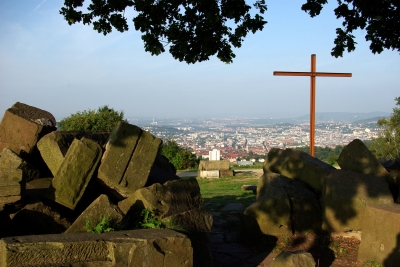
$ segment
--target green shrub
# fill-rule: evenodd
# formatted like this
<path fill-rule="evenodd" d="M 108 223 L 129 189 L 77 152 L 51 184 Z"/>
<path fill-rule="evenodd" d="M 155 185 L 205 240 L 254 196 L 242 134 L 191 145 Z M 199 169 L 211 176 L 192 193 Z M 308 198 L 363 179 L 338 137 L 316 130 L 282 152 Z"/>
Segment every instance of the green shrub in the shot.
<path fill-rule="evenodd" d="M 91 224 L 89 218 L 86 218 L 86 226 L 87 232 L 98 234 L 107 232 L 114 231 L 114 229 L 110 227 L 109 220 L 107 217 L 108 216 L 103 216 L 100 222 L 93 228 L 91 228 Z"/>
<path fill-rule="evenodd" d="M 165 226 L 161 221 L 154 217 L 154 216 L 153 212 L 149 209 L 146 208 L 141 212 L 140 217 L 136 225 L 136 228 L 143 229 L 156 229 L 165 228 Z"/>
<path fill-rule="evenodd" d="M 167 141 L 163 142 L 162 146 L 161 147 L 161 154 L 165 156 L 174 166 L 177 170 L 179 170 L 191 168 L 195 168 L 197 164 L 197 162 L 195 154 L 192 154 L 188 149 L 180 147 L 176 142 L 176 141 L 168 139 Z"/>
<path fill-rule="evenodd" d="M 88 111 L 79 112 L 72 114 L 68 117 L 60 121 L 57 125 L 59 129 L 63 131 L 78 130 L 108 131 L 110 131 L 121 121 L 128 122 L 123 119 L 124 115 L 123 111 L 118 112 L 109 107 L 106 105 L 97 109 L 97 111 L 88 109 Z"/>

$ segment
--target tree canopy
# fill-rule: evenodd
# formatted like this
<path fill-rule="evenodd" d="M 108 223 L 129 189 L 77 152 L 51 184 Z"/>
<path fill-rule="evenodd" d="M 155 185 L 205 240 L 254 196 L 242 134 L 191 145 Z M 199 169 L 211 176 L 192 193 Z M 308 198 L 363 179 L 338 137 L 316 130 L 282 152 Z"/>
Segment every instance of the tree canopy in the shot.
<path fill-rule="evenodd" d="M 78 130 L 108 131 L 110 131 L 121 121 L 127 121 L 123 119 L 124 115 L 123 111 L 118 112 L 111 108 L 106 105 L 104 106 L 97 109 L 99 110 L 91 110 L 79 112 L 72 114 L 68 117 L 63 119 L 59 122 L 57 126 L 61 131 Z"/>
<path fill-rule="evenodd" d="M 393 112 L 389 119 L 379 119 L 377 123 L 382 129 L 378 138 L 373 139 L 370 146 L 371 151 L 379 158 L 392 158 L 390 159 L 400 158 L 400 97 L 396 97 L 395 99 L 397 107 L 393 108 Z"/>
<path fill-rule="evenodd" d="M 165 156 L 174 166 L 177 170 L 187 169 L 190 168 L 194 168 L 197 164 L 196 160 L 196 156 L 193 154 L 187 149 L 179 146 L 174 140 L 169 139 L 164 142 L 163 143 L 161 147 L 161 154 Z"/>
<path fill-rule="evenodd" d="M 231 47 L 239 48 L 249 31 L 253 33 L 263 30 L 266 23 L 262 15 L 268 9 L 265 0 L 255 0 L 253 5 L 258 11 L 253 17 L 251 7 L 243 0 L 203 0 L 199 1 L 189 0 L 92 0 L 85 12 L 81 11 L 85 0 L 65 0 L 60 12 L 70 25 L 76 23 L 93 24 L 93 29 L 106 35 L 114 28 L 122 33 L 129 29 L 125 12 L 126 8 L 133 8 L 137 14 L 133 19 L 135 29 L 143 33 L 142 38 L 145 50 L 153 55 L 158 55 L 164 52 L 166 47 L 175 59 L 189 63 L 194 63 L 208 60 L 210 56 L 216 55 L 222 62 L 231 63 L 235 56 Z M 396 49 L 400 52 L 400 0 L 338 0 L 338 6 L 334 11 L 337 18 L 343 18 L 343 28 L 336 28 L 337 35 L 331 54 L 336 57 L 342 56 L 345 49 L 349 52 L 354 51 L 356 43 L 353 31 L 360 29 L 366 29 L 366 40 L 371 42 L 370 48 L 373 53 L 380 53 L 385 49 Z M 318 16 L 328 0 L 309 0 L 300 8 L 312 17 Z"/>
<path fill-rule="evenodd" d="M 358 29 L 366 30 L 365 40 L 371 42 L 370 49 L 373 53 L 380 53 L 385 49 L 392 49 L 400 52 L 400 0 L 338 0 L 338 6 L 334 11 L 337 18 L 343 18 L 342 28 L 337 28 L 336 31 L 337 36 L 334 41 L 335 46 L 332 50 L 331 54 L 336 57 L 343 56 L 344 49 L 350 52 L 355 50 L 355 36 L 351 33 Z M 324 5 L 329 2 L 326 0 L 308 0 L 301 8 L 312 17 L 319 15 Z"/>
<path fill-rule="evenodd" d="M 153 55 L 158 55 L 165 51 L 165 47 L 169 45 L 169 51 L 175 59 L 189 63 L 201 62 L 216 54 L 221 61 L 230 63 L 235 56 L 232 50 L 232 46 L 239 47 L 249 31 L 255 32 L 263 29 L 265 22 L 260 14 L 250 15 L 251 7 L 242 0 L 203 0 L 199 1 L 185 0 L 92 0 L 87 9 L 87 14 L 77 10 L 81 8 L 86 0 L 66 0 L 60 12 L 70 25 L 80 21 L 87 25 L 93 23 L 93 29 L 105 35 L 111 32 L 113 27 L 121 32 L 128 31 L 127 18 L 123 15 L 126 8 L 133 7 L 138 15 L 132 19 L 136 30 L 143 32 L 142 39 L 144 43 L 145 50 Z M 265 0 L 258 0 L 253 4 L 262 14 L 266 9 Z M 235 29 L 231 28 L 231 24 L 237 25 Z"/>

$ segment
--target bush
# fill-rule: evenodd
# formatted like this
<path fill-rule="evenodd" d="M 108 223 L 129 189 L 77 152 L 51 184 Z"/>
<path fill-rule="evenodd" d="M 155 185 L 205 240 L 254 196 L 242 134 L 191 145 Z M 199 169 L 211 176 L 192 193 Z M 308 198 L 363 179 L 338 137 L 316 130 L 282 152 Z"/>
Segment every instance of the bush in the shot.
<path fill-rule="evenodd" d="M 162 144 L 161 150 L 161 154 L 165 156 L 174 166 L 177 170 L 179 170 L 191 168 L 195 168 L 197 163 L 196 160 L 196 156 L 189 151 L 188 149 L 180 147 L 174 140 L 168 140 Z"/>
<path fill-rule="evenodd" d="M 72 114 L 68 117 L 60 121 L 57 126 L 58 126 L 59 130 L 65 131 L 76 130 L 82 130 L 105 131 L 110 131 L 121 121 L 128 122 L 123 119 L 124 115 L 123 111 L 118 112 L 109 107 L 106 105 L 97 109 L 97 111 L 88 109 L 88 111 L 79 112 Z"/>

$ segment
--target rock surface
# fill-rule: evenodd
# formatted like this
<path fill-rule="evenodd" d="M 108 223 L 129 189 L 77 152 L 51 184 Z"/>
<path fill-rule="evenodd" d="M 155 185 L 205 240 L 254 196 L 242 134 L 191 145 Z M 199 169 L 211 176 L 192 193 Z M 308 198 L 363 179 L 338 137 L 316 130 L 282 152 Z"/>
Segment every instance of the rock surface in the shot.
<path fill-rule="evenodd" d="M 298 179 L 309 185 L 317 194 L 321 194 L 324 183 L 324 176 L 334 169 L 334 167 L 315 158 L 304 152 L 293 149 L 286 149 L 284 150 L 276 148 L 272 148 L 269 152 L 267 158 L 264 163 L 263 168 L 264 172 L 269 172 L 278 173 L 292 179 Z"/>
<path fill-rule="evenodd" d="M 60 235 L 42 235 L 4 238 L 0 240 L 0 267 L 6 267 L 11 266 L 15 267 L 26 266 L 27 262 L 31 266 L 82 266 L 82 264 L 89 264 L 89 266 L 136 266 L 139 262 L 141 266 L 164 267 L 176 266 L 179 267 L 183 266 L 188 267 L 193 266 L 193 249 L 190 241 L 185 235 L 166 229 L 162 230 L 152 229 L 147 230 L 120 231 L 101 234 L 84 233 L 80 233 Z"/>

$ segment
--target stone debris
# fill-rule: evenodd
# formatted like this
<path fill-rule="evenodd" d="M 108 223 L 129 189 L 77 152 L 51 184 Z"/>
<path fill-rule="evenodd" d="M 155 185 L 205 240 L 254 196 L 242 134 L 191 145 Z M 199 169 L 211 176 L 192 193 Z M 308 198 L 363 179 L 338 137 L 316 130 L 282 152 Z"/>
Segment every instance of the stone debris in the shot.
<path fill-rule="evenodd" d="M 83 138 L 81 140 L 75 139 L 72 143 L 64 159 L 53 180 L 48 192 L 48 197 L 69 208 L 74 209 L 82 196 L 91 178 L 99 163 L 102 154 L 101 147 L 95 142 L 89 139 Z"/>
<path fill-rule="evenodd" d="M 120 199 L 124 199 L 137 190 L 146 185 L 152 167 L 158 153 L 159 148 L 162 142 L 160 138 L 155 138 L 151 133 L 141 130 L 139 127 L 122 122 L 120 122 L 113 130 L 106 145 L 106 149 L 103 156 L 98 172 L 98 179 L 108 188 L 113 191 L 114 195 Z"/>
<path fill-rule="evenodd" d="M 264 173 L 269 172 L 278 173 L 292 179 L 297 179 L 302 181 L 312 188 L 317 194 L 321 194 L 324 184 L 324 178 L 334 167 L 313 157 L 306 153 L 295 149 L 287 149 L 283 150 L 278 148 L 272 148 L 269 152 L 263 166 Z"/>
<path fill-rule="evenodd" d="M 55 126 L 56 122 L 54 116 L 48 112 L 22 103 L 16 102 L 11 108 L 7 109 L 0 123 L 0 151 L 7 147 L 8 148 L 18 155 L 25 154 L 23 153 L 30 154 L 36 146 L 36 144 L 41 137 L 50 132 L 56 130 Z M 47 121 L 46 125 L 37 122 L 38 119 Z"/>
<path fill-rule="evenodd" d="M 117 206 L 113 204 L 107 195 L 102 194 L 86 208 L 84 212 L 80 214 L 80 215 L 74 222 L 64 233 L 87 232 L 88 230 L 86 225 L 89 224 L 90 230 L 97 225 L 103 220 L 106 220 L 109 227 L 115 230 L 118 230 L 118 227 L 123 217 L 123 214 Z"/>
<path fill-rule="evenodd" d="M 97 143 L 103 148 L 108 139 L 110 132 L 94 131 L 54 131 L 42 137 L 37 144 L 37 146 L 43 159 L 46 163 L 54 177 L 57 172 L 65 158 L 65 156 L 74 139 L 80 140 L 84 137 L 91 140 L 95 141 Z"/>
<path fill-rule="evenodd" d="M 209 178 L 218 178 L 230 176 L 234 176 L 234 171 L 230 169 L 230 164 L 229 160 L 213 160 L 205 161 L 201 160 L 198 167 L 198 177 Z"/>
<path fill-rule="evenodd" d="M 343 149 L 337 161 L 339 165 L 342 170 L 348 170 L 360 173 L 367 174 L 379 177 L 383 177 L 388 185 L 393 196 L 393 199 L 396 200 L 399 192 L 399 188 L 397 187 L 393 178 L 389 173 L 372 153 L 365 145 L 361 140 L 355 139 L 346 146 Z"/>
<path fill-rule="evenodd" d="M 77 233 L 57 235 L 36 235 L 16 237 L 9 237 L 0 239 L 0 267 L 12 266 L 13 267 L 36 266 L 138 266 L 138 262 L 141 266 L 164 267 L 174 266 L 179 267 L 189 267 L 193 266 L 193 249 L 190 239 L 183 234 L 167 229 L 147 229 L 145 230 L 117 231 L 101 234 L 101 235 L 89 233 Z"/>
<path fill-rule="evenodd" d="M 0 223 L 2 227 L 0 234 L 0 266 L 84 266 L 132 266 L 139 262 L 144 266 L 212 266 L 212 259 L 208 245 L 213 220 L 211 214 L 205 208 L 203 199 L 196 179 L 181 180 L 176 174 L 175 168 L 159 151 L 162 140 L 136 126 L 122 122 L 111 132 L 73 131 L 56 131 L 54 117 L 48 112 L 17 102 L 13 107 L 7 110 L 0 125 Z M 166 227 L 182 231 L 185 235 L 168 229 L 123 231 L 137 228 L 136 222 L 140 217 L 133 211 L 141 211 L 148 207 Z M 99 235 L 85 232 L 100 225 L 103 221 L 107 221 L 107 228 L 113 232 Z M 138 205 L 138 203 L 150 203 L 150 205 Z M 117 204 L 122 207 L 122 212 Z"/>
<path fill-rule="evenodd" d="M 317 234 L 323 232 L 339 235 L 347 235 L 353 233 L 361 233 L 361 244 L 358 256 L 359 262 L 365 262 L 374 258 L 381 266 L 395 266 L 400 259 L 399 244 L 399 216 L 400 205 L 393 202 L 397 198 L 398 192 L 393 179 L 385 169 L 363 143 L 359 140 L 355 140 L 344 148 L 338 160 L 341 169 L 337 169 L 305 153 L 291 149 L 271 149 L 263 166 L 264 174 L 260 178 L 257 187 L 257 201 L 246 209 L 242 218 L 242 223 L 244 234 L 253 240 L 260 240 L 260 237 L 267 235 L 276 237 L 313 232 Z M 292 265 L 287 262 L 280 265 L 273 265 L 278 263 L 279 255 L 271 266 L 314 266 L 315 262 L 304 265 Z M 396 170 L 394 162 L 391 171 Z M 288 255 L 282 257 L 289 259 Z"/>

